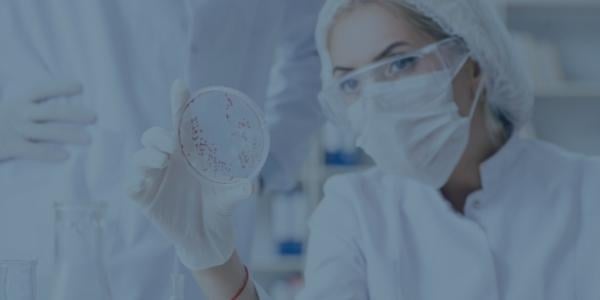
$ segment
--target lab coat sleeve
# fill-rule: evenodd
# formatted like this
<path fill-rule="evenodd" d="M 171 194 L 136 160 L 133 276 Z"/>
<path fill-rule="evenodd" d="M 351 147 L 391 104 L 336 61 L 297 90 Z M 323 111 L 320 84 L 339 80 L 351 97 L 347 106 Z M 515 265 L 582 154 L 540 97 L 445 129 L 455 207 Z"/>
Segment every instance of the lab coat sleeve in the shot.
<path fill-rule="evenodd" d="M 352 184 L 343 177 L 334 177 L 327 182 L 325 188 L 325 197 L 311 218 L 310 227 L 310 234 L 305 272 L 305 287 L 298 298 L 303 300 L 316 299 L 347 300 L 354 299 L 368 299 L 367 292 L 365 264 L 364 258 L 359 248 L 359 231 L 358 220 L 353 203 L 356 197 L 352 192 L 353 188 Z"/>
<path fill-rule="evenodd" d="M 268 95 L 265 105 L 266 120 L 271 134 L 271 149 L 269 158 L 262 174 L 267 190 L 287 190 L 293 187 L 308 152 L 310 138 L 320 129 L 324 121 L 317 98 L 320 87 L 320 62 L 315 43 L 314 34 L 318 13 L 324 1 L 320 0 L 286 0 L 287 4 L 284 13 L 281 36 L 277 47 L 274 65 L 272 70 Z"/>
<path fill-rule="evenodd" d="M 14 26 L 7 21 L 11 19 L 7 15 L 9 12 L 7 5 L 3 0 L 0 4 L 0 38 L 3 42 L 2 46 L 0 46 L 0 102 L 5 98 L 5 91 L 9 77 L 11 73 L 11 70 L 16 71 L 12 68 L 15 67 L 10 63 L 15 59 L 11 54 L 11 49 L 13 48 L 15 41 L 9 29 Z"/>
<path fill-rule="evenodd" d="M 26 30 L 28 27 L 27 19 L 22 17 L 23 6 L 27 7 L 27 2 L 21 3 L 18 1 L 0 1 L 0 39 L 3 43 L 0 47 L 0 101 L 5 101 L 10 99 L 22 90 L 53 79 L 62 79 L 60 78 L 54 78 L 50 73 L 41 53 L 38 51 Z"/>
<path fill-rule="evenodd" d="M 576 281 L 577 299 L 598 299 L 600 295 L 598 287 L 598 283 L 600 283 L 600 259 L 599 255 L 600 251 L 600 159 L 586 159 L 582 161 L 584 171 L 581 177 L 581 188 L 579 189 L 581 193 L 581 203 L 580 212 L 581 216 L 579 222 L 580 226 L 578 247 L 576 259 L 578 272 Z"/>

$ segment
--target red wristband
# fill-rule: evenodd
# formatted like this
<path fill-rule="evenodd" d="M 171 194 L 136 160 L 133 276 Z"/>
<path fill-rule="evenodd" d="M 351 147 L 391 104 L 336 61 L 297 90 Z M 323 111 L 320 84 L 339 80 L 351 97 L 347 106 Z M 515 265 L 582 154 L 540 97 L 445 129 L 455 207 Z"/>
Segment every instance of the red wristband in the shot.
<path fill-rule="evenodd" d="M 232 298 L 231 300 L 237 300 L 241 295 L 245 289 L 248 283 L 249 279 L 249 274 L 248 270 L 246 266 L 244 266 L 245 276 L 244 281 L 242 286 L 236 293 Z"/>

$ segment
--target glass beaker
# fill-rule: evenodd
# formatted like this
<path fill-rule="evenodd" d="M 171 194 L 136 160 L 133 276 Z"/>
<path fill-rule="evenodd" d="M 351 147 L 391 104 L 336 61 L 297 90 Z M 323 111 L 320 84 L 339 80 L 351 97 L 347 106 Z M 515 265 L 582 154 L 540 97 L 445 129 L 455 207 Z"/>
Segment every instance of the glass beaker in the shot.
<path fill-rule="evenodd" d="M 37 261 L 31 260 L 7 260 L 3 261 L 0 261 L 0 300 L 35 300 L 36 296 L 36 277 Z"/>
<path fill-rule="evenodd" d="M 6 300 L 6 292 L 5 294 L 6 286 L 6 273 L 7 275 L 6 267 L 2 265 L 0 265 L 0 300 Z"/>
<path fill-rule="evenodd" d="M 104 203 L 86 202 L 69 202 L 55 203 L 55 278 L 52 300 L 112 300 L 103 258 L 103 223 L 106 207 Z"/>
<path fill-rule="evenodd" d="M 184 278 L 183 274 L 176 273 L 171 275 L 171 294 L 169 298 L 169 300 L 182 300 L 184 299 L 183 294 L 184 296 Z"/>

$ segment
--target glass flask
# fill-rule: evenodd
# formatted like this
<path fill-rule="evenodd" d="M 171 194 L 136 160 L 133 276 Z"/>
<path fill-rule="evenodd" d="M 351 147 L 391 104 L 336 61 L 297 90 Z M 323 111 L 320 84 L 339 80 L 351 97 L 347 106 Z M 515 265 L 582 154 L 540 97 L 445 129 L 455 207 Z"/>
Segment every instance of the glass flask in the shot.
<path fill-rule="evenodd" d="M 0 300 L 36 300 L 36 276 L 37 262 L 32 260 L 9 260 L 5 261 L 0 261 Z"/>
<path fill-rule="evenodd" d="M 106 209 L 106 204 L 91 202 L 84 202 L 70 203 L 55 203 L 55 280 L 53 288 L 53 300 L 112 300 L 103 258 L 103 222 Z"/>
<path fill-rule="evenodd" d="M 184 278 L 183 274 L 180 274 L 176 273 L 171 275 L 171 294 L 169 298 L 169 300 L 184 300 L 183 296 L 184 294 Z"/>
<path fill-rule="evenodd" d="M 6 279 L 7 271 L 5 266 L 4 265 L 0 265 L 0 300 L 6 300 L 6 292 L 5 294 L 6 286 L 5 288 L 6 283 Z"/>

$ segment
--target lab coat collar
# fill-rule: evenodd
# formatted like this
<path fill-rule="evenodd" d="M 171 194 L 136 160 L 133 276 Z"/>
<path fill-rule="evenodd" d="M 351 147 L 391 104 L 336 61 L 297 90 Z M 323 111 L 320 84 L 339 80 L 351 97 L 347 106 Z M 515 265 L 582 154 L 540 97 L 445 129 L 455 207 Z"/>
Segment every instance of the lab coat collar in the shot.
<path fill-rule="evenodd" d="M 481 164 L 480 169 L 482 184 L 482 188 L 484 192 L 494 192 L 498 188 L 502 186 L 502 183 L 512 176 L 511 174 L 515 174 L 518 161 L 524 149 L 522 146 L 524 142 L 523 139 L 517 136 L 512 136 L 493 156 Z"/>

